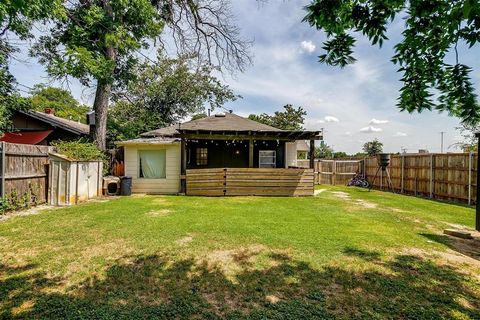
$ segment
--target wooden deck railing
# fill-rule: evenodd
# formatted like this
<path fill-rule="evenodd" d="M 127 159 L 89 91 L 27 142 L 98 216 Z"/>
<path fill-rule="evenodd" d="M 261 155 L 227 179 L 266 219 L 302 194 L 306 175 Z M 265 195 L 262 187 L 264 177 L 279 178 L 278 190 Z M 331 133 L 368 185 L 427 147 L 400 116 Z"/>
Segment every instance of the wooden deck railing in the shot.
<path fill-rule="evenodd" d="M 250 195 L 257 196 L 309 196 L 313 195 L 314 187 L 314 173 L 312 169 L 293 169 L 261 168 L 217 168 L 213 169 L 193 169 L 187 170 L 186 179 L 187 189 L 186 191 L 187 195 L 207 196 L 246 196 Z"/>

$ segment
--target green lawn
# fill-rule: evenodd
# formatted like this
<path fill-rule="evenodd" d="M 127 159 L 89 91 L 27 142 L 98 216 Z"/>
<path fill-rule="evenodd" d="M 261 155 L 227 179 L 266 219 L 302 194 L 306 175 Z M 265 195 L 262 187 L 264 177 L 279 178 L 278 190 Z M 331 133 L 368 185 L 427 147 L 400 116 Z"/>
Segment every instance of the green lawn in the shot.
<path fill-rule="evenodd" d="M 136 196 L 88 203 L 74 207 L 44 211 L 36 215 L 13 217 L 0 223 L 0 318 L 63 318 L 77 319 L 214 318 L 293 319 L 301 318 L 430 319 L 446 318 L 480 319 L 480 240 L 459 240 L 442 236 L 442 230 L 450 226 L 473 228 L 474 210 L 466 207 L 380 192 L 353 188 L 323 187 L 324 191 L 315 197 L 295 198 L 234 197 L 216 198 L 161 196 Z"/>

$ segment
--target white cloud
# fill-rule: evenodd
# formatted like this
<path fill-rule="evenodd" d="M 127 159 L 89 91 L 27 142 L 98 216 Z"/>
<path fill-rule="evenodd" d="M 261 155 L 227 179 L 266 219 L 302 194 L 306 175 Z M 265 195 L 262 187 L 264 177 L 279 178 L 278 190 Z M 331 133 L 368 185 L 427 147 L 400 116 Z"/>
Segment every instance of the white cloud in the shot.
<path fill-rule="evenodd" d="M 374 118 L 369 121 L 369 125 L 373 125 L 371 124 L 376 125 L 385 124 L 389 122 L 388 120 L 379 120 Z"/>
<path fill-rule="evenodd" d="M 316 47 L 313 43 L 312 41 L 302 41 L 300 46 L 303 52 L 312 53 L 315 51 Z"/>
<path fill-rule="evenodd" d="M 384 129 L 372 126 L 368 126 L 363 128 L 362 129 L 361 127 L 360 132 L 367 133 L 371 133 L 382 132 L 383 130 Z"/>
<path fill-rule="evenodd" d="M 407 135 L 407 133 L 402 132 L 398 131 L 394 136 L 395 137 L 406 137 Z"/>
<path fill-rule="evenodd" d="M 339 119 L 333 116 L 325 116 L 324 119 L 327 122 L 339 122 Z"/>
<path fill-rule="evenodd" d="M 347 131 L 343 134 L 346 136 L 350 136 L 352 133 L 349 131 Z"/>

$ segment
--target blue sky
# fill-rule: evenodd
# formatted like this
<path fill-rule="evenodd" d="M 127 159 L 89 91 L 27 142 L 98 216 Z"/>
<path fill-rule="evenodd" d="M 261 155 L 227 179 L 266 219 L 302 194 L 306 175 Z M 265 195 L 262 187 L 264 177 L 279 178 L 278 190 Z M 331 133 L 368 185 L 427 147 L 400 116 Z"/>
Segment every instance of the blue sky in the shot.
<path fill-rule="evenodd" d="M 316 130 L 325 127 L 325 141 L 337 151 L 359 152 L 364 142 L 377 138 L 384 143 L 385 152 L 398 152 L 402 147 L 412 152 L 425 148 L 433 152 L 440 152 L 440 132 L 445 131 L 445 150 L 461 138 L 455 129 L 459 124 L 459 120 L 436 112 L 427 112 L 420 114 L 400 113 L 396 106 L 398 91 L 401 86 L 396 68 L 390 61 L 393 51 L 393 45 L 399 41 L 402 24 L 401 18 L 394 21 L 389 31 L 389 40 L 382 49 L 372 46 L 363 38 L 359 36 L 355 55 L 358 61 L 354 64 L 343 69 L 331 67 L 318 63 L 318 56 L 321 52 L 322 43 L 325 39 L 322 33 L 301 22 L 304 15 L 303 7 L 309 1 L 270 1 L 260 5 L 255 0 L 232 1 L 236 22 L 240 27 L 244 38 L 254 41 L 252 48 L 253 64 L 247 71 L 234 77 L 224 75 L 222 79 L 244 98 L 225 105 L 242 116 L 252 113 L 272 113 L 288 103 L 306 108 L 307 114 L 306 129 Z M 13 62 L 12 71 L 20 83 L 28 86 L 48 80 L 42 67 L 32 58 L 26 63 Z M 461 49 L 460 61 L 474 67 L 474 81 L 477 88 L 480 81 L 478 58 L 480 50 L 465 50 Z M 93 90 L 82 88 L 77 82 L 72 82 L 70 87 L 75 98 L 91 105 Z M 447 151 L 456 151 L 453 147 Z"/>

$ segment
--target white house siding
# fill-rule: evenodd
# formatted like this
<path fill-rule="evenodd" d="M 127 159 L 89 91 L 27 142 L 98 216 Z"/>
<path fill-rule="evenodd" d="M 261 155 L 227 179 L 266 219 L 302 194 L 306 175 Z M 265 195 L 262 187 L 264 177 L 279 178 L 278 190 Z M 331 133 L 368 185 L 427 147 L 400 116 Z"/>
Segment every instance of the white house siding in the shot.
<path fill-rule="evenodd" d="M 286 158 L 285 165 L 286 167 L 293 166 L 297 166 L 297 146 L 296 142 L 288 142 L 285 144 L 286 152 L 285 151 Z"/>
<path fill-rule="evenodd" d="M 180 170 L 181 160 L 180 143 L 168 144 L 146 145 L 125 145 L 124 148 L 125 154 L 125 175 L 133 177 L 132 184 L 132 192 L 135 193 L 158 194 L 175 194 L 179 192 L 180 186 Z M 166 178 L 160 179 L 153 179 L 139 178 L 139 161 L 138 150 L 161 150 L 166 149 Z"/>

